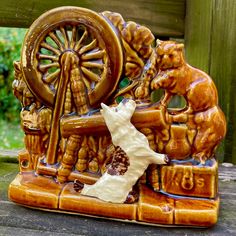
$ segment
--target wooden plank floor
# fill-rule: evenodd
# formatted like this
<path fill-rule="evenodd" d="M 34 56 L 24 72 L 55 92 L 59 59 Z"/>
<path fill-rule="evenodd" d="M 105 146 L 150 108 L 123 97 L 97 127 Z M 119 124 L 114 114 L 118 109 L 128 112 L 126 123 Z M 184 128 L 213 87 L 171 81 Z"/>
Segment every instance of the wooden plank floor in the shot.
<path fill-rule="evenodd" d="M 7 187 L 18 171 L 15 159 L 3 158 L 0 157 L 0 180 L 0 235 L 15 235 L 19 236 L 32 235 L 78 235 L 94 235 L 98 236 L 106 235 L 121 236 L 132 235 L 132 236 L 165 235 L 236 235 L 236 166 L 226 167 L 220 165 L 219 178 L 219 184 L 221 200 L 220 215 L 219 221 L 214 227 L 207 229 L 188 228 L 184 227 L 180 228 L 165 228 L 121 222 L 109 220 L 92 218 L 78 215 L 70 215 L 50 212 L 46 212 L 23 207 L 8 201 L 7 196 Z"/>

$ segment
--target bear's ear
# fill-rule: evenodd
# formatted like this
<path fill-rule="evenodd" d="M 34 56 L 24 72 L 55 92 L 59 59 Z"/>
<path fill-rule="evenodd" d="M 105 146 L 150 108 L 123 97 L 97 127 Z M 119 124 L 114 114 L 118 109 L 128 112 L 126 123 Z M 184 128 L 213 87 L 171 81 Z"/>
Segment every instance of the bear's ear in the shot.
<path fill-rule="evenodd" d="M 175 48 L 178 50 L 182 50 L 184 48 L 184 44 L 180 43 L 178 44 L 176 44 Z"/>
<path fill-rule="evenodd" d="M 158 39 L 156 41 L 156 46 L 157 48 L 161 45 L 163 41 L 162 41 Z"/>

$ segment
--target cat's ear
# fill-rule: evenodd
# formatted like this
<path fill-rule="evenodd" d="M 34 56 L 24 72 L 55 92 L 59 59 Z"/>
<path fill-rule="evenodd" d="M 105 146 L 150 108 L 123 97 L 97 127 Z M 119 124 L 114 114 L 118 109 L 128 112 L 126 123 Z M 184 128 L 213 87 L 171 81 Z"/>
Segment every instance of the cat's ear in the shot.
<path fill-rule="evenodd" d="M 124 107 L 123 99 L 118 105 L 116 108 L 116 111 L 119 111 L 123 109 Z"/>
<path fill-rule="evenodd" d="M 182 50 L 184 48 L 184 44 L 180 43 L 178 44 L 176 44 L 175 48 L 178 50 Z"/>
<path fill-rule="evenodd" d="M 119 112 L 124 119 L 129 120 L 130 120 L 135 110 L 136 106 L 136 105 L 135 101 L 134 101 L 130 99 L 130 100 L 127 101 L 124 105 L 123 110 L 120 110 Z"/>
<path fill-rule="evenodd" d="M 130 99 L 126 104 L 126 108 L 132 116 L 133 112 L 134 113 L 136 106 L 136 105 L 135 101 Z"/>
<path fill-rule="evenodd" d="M 111 108 L 103 103 L 101 103 L 102 110 L 101 108 L 100 112 L 101 112 L 103 116 L 109 114 L 111 114 L 113 112 L 112 108 Z"/>

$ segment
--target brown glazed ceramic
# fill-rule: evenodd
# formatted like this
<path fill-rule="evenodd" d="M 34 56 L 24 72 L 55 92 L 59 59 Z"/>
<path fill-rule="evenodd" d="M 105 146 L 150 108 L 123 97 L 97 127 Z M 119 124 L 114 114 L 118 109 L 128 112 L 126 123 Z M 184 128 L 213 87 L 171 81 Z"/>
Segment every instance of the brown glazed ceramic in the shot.
<path fill-rule="evenodd" d="M 120 14 L 111 12 L 96 13 L 87 9 L 76 7 L 60 7 L 47 12 L 40 16 L 28 30 L 22 48 L 21 61 L 14 62 L 15 74 L 13 89 L 15 95 L 22 105 L 21 118 L 21 126 L 25 133 L 25 149 L 19 153 L 19 173 L 9 187 L 9 198 L 14 202 L 32 207 L 58 211 L 69 212 L 163 225 L 211 226 L 217 222 L 219 206 L 218 187 L 218 165 L 215 155 L 216 149 L 226 132 L 226 124 L 224 115 L 218 105 L 218 95 L 213 81 L 207 74 L 187 64 L 183 53 L 184 45 L 171 41 L 157 41 L 154 48 L 154 37 L 149 29 L 134 22 L 125 22 Z M 140 170 L 142 165 L 145 170 L 137 175 L 124 201 L 107 200 L 84 193 L 87 187 L 99 185 L 104 177 L 127 180 L 130 171 Z M 134 135 L 130 142 L 142 140 L 143 144 L 148 144 L 145 151 L 139 152 L 144 146 L 136 147 L 131 155 L 122 145 L 118 145 L 113 134 L 113 123 L 109 124 L 109 112 L 120 115 L 113 119 L 120 132 L 125 129 L 124 139 L 128 139 L 133 131 Z M 175 95 L 183 96 L 187 103 L 183 109 L 168 108 L 168 104 Z M 158 103 L 151 100 L 152 91 L 164 88 L 164 95 Z M 160 158 L 147 161 L 150 155 Z M 139 159 L 138 165 L 135 158 Z M 110 189 L 109 184 L 105 188 Z"/>

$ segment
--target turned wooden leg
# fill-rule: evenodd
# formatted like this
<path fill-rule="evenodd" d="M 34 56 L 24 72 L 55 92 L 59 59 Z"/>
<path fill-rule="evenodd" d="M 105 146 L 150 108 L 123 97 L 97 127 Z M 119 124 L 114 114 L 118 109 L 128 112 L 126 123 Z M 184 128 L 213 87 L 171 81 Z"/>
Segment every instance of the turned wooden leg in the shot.
<path fill-rule="evenodd" d="M 154 188 L 152 189 L 158 190 L 160 189 L 159 182 L 158 166 L 156 164 L 153 164 L 149 165 L 149 166 L 147 170 L 147 174 L 148 172 L 147 177 L 148 183 Z"/>
<path fill-rule="evenodd" d="M 82 137 L 78 135 L 73 135 L 69 137 L 67 144 L 65 153 L 62 158 L 61 165 L 58 170 L 58 174 L 57 178 L 58 182 L 63 183 L 65 182 L 70 174 L 73 167 L 73 166 L 77 160 L 77 154 L 79 149 L 81 145 Z"/>

